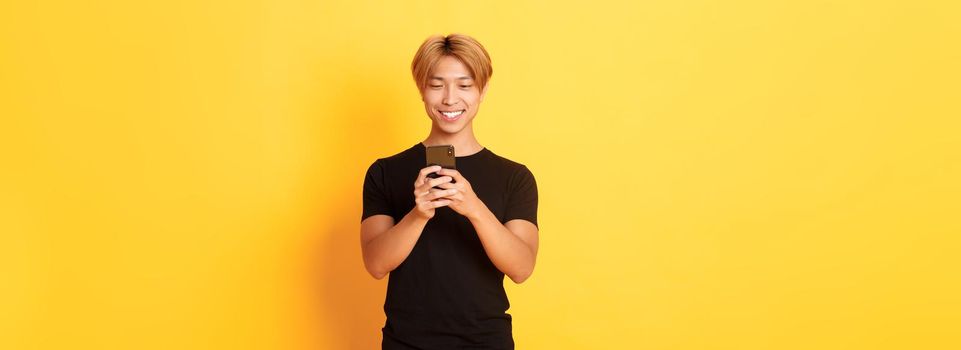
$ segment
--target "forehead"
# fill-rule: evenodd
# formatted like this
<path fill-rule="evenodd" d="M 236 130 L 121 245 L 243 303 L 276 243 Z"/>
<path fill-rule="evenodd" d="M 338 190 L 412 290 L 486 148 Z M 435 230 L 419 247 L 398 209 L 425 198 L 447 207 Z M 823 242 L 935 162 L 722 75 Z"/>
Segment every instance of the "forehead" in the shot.
<path fill-rule="evenodd" d="M 430 79 L 440 79 L 444 80 L 455 79 L 471 79 L 471 73 L 465 64 L 458 59 L 452 56 L 444 56 L 436 63 L 431 72 Z"/>

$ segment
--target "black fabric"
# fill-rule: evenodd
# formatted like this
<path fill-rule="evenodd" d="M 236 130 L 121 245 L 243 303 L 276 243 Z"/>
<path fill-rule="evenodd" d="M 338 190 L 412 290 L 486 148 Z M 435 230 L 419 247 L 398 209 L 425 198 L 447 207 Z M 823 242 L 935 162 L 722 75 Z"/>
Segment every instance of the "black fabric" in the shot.
<path fill-rule="evenodd" d="M 387 319 L 383 329 L 383 349 L 513 349 L 512 318 L 508 312 L 509 302 L 503 286 L 504 274 L 495 267 L 486 254 L 475 230 L 467 218 L 446 206 L 435 209 L 435 215 L 426 225 L 416 244 L 404 262 L 390 272 L 384 309 Z M 525 165 L 503 158 L 485 148 L 475 154 L 456 158 L 456 168 L 470 183 L 475 193 L 502 223 L 515 219 L 523 219 L 537 225 L 537 188 L 533 175 Z M 390 215 L 397 223 L 414 208 L 414 183 L 420 170 L 426 166 L 426 147 L 420 142 L 408 149 L 389 157 L 377 159 L 368 168 L 364 183 L 362 220 L 377 214 Z"/>

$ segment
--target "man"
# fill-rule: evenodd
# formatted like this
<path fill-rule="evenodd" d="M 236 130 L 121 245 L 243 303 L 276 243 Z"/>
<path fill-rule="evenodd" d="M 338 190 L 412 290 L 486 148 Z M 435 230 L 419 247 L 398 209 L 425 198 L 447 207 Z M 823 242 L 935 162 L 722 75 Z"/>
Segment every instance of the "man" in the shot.
<path fill-rule="evenodd" d="M 489 54 L 477 41 L 466 35 L 453 34 L 428 38 L 419 48 L 412 63 L 412 71 L 432 126 L 427 139 L 393 156 L 377 159 L 368 169 L 364 182 L 361 243 L 365 267 L 378 280 L 390 274 L 384 309 L 387 319 L 383 330 L 382 349 L 456 349 L 461 348 L 514 349 L 508 299 L 502 285 L 505 274 L 516 283 L 522 283 L 533 273 L 538 248 L 537 189 L 533 175 L 526 166 L 499 156 L 480 144 L 473 133 L 472 122 L 485 95 L 492 72 Z M 426 146 L 454 145 L 457 170 L 426 167 Z M 428 173 L 436 173 L 440 177 L 428 178 Z"/>

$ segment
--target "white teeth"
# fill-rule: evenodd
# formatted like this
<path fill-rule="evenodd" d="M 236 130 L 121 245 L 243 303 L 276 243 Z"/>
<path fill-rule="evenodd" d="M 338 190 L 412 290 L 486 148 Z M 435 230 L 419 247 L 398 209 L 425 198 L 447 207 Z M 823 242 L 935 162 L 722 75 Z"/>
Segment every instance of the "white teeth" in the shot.
<path fill-rule="evenodd" d="M 446 117 L 451 118 L 457 117 L 463 113 L 463 110 L 459 111 L 449 112 L 442 112 Z"/>

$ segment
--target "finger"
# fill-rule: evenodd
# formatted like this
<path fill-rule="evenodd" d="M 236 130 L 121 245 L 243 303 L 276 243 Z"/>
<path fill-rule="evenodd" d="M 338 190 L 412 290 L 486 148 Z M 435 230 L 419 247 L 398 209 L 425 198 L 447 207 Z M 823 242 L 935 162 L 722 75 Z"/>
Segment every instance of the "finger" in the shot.
<path fill-rule="evenodd" d="M 443 189 L 457 188 L 463 191 L 467 191 L 466 187 L 466 183 L 462 181 L 459 181 L 455 183 L 444 183 L 437 186 Z"/>
<path fill-rule="evenodd" d="M 425 187 L 428 189 L 432 188 L 439 185 L 443 183 L 448 183 L 452 181 L 452 177 L 448 176 L 443 176 L 438 178 L 434 179 L 427 180 L 423 187 Z"/>
<path fill-rule="evenodd" d="M 425 201 L 432 200 L 437 197 L 431 196 L 433 193 L 443 191 L 443 189 L 437 189 L 430 186 L 429 187 L 429 183 L 425 183 L 421 188 L 415 189 L 414 193 L 415 195 L 415 201 L 421 199 Z"/>
<path fill-rule="evenodd" d="M 416 202 L 416 206 L 422 210 L 428 210 L 436 207 L 435 203 L 439 202 L 443 203 L 445 202 L 449 202 L 450 200 L 445 198 L 444 199 L 432 200 L 424 199 Z"/>
<path fill-rule="evenodd" d="M 422 188 L 417 188 L 414 192 L 415 198 L 415 202 L 426 202 L 434 199 L 435 198 L 430 195 L 435 192 L 442 191 L 441 189 L 437 189 L 427 186 L 426 182 Z"/>
<path fill-rule="evenodd" d="M 415 197 L 419 196 L 426 192 L 434 186 L 430 185 L 429 181 L 437 179 L 432 179 L 421 176 L 415 182 L 415 186 L 414 191 Z"/>
<path fill-rule="evenodd" d="M 441 166 L 437 165 L 433 165 L 435 166 L 429 166 L 421 169 L 419 172 L 417 179 L 415 181 L 415 186 L 419 186 L 423 184 L 425 180 L 425 177 L 430 173 L 435 172 L 441 169 Z"/>
<path fill-rule="evenodd" d="M 437 201 L 432 201 L 430 202 L 434 208 L 445 206 L 446 206 L 452 203 L 451 202 L 450 200 L 435 200 Z"/>
<path fill-rule="evenodd" d="M 436 166 L 431 166 L 423 168 L 419 171 L 417 179 L 415 181 L 415 187 L 418 186 L 423 185 L 425 182 L 428 174 L 433 173 L 442 168 L 435 165 Z"/>
<path fill-rule="evenodd" d="M 421 200 L 421 199 L 430 194 L 430 191 L 428 190 L 422 190 L 418 188 L 419 189 L 415 189 L 414 193 L 415 197 L 415 201 Z"/>
<path fill-rule="evenodd" d="M 421 184 L 420 185 L 420 186 L 415 187 L 414 192 L 415 197 L 420 197 L 429 194 L 431 191 L 438 190 L 438 189 L 431 185 L 431 181 L 433 181 L 433 179 L 429 180 L 427 180 Z"/>
<path fill-rule="evenodd" d="M 436 200 L 434 199 L 449 197 L 457 194 L 459 190 L 455 189 L 449 189 L 447 190 L 438 190 L 432 191 L 428 197 L 431 200 Z"/>
<path fill-rule="evenodd" d="M 454 169 L 449 169 L 443 168 L 438 171 L 438 174 L 443 175 L 449 176 L 453 177 L 456 182 L 459 183 L 463 182 L 467 182 L 467 181 L 462 175 L 460 172 Z"/>

